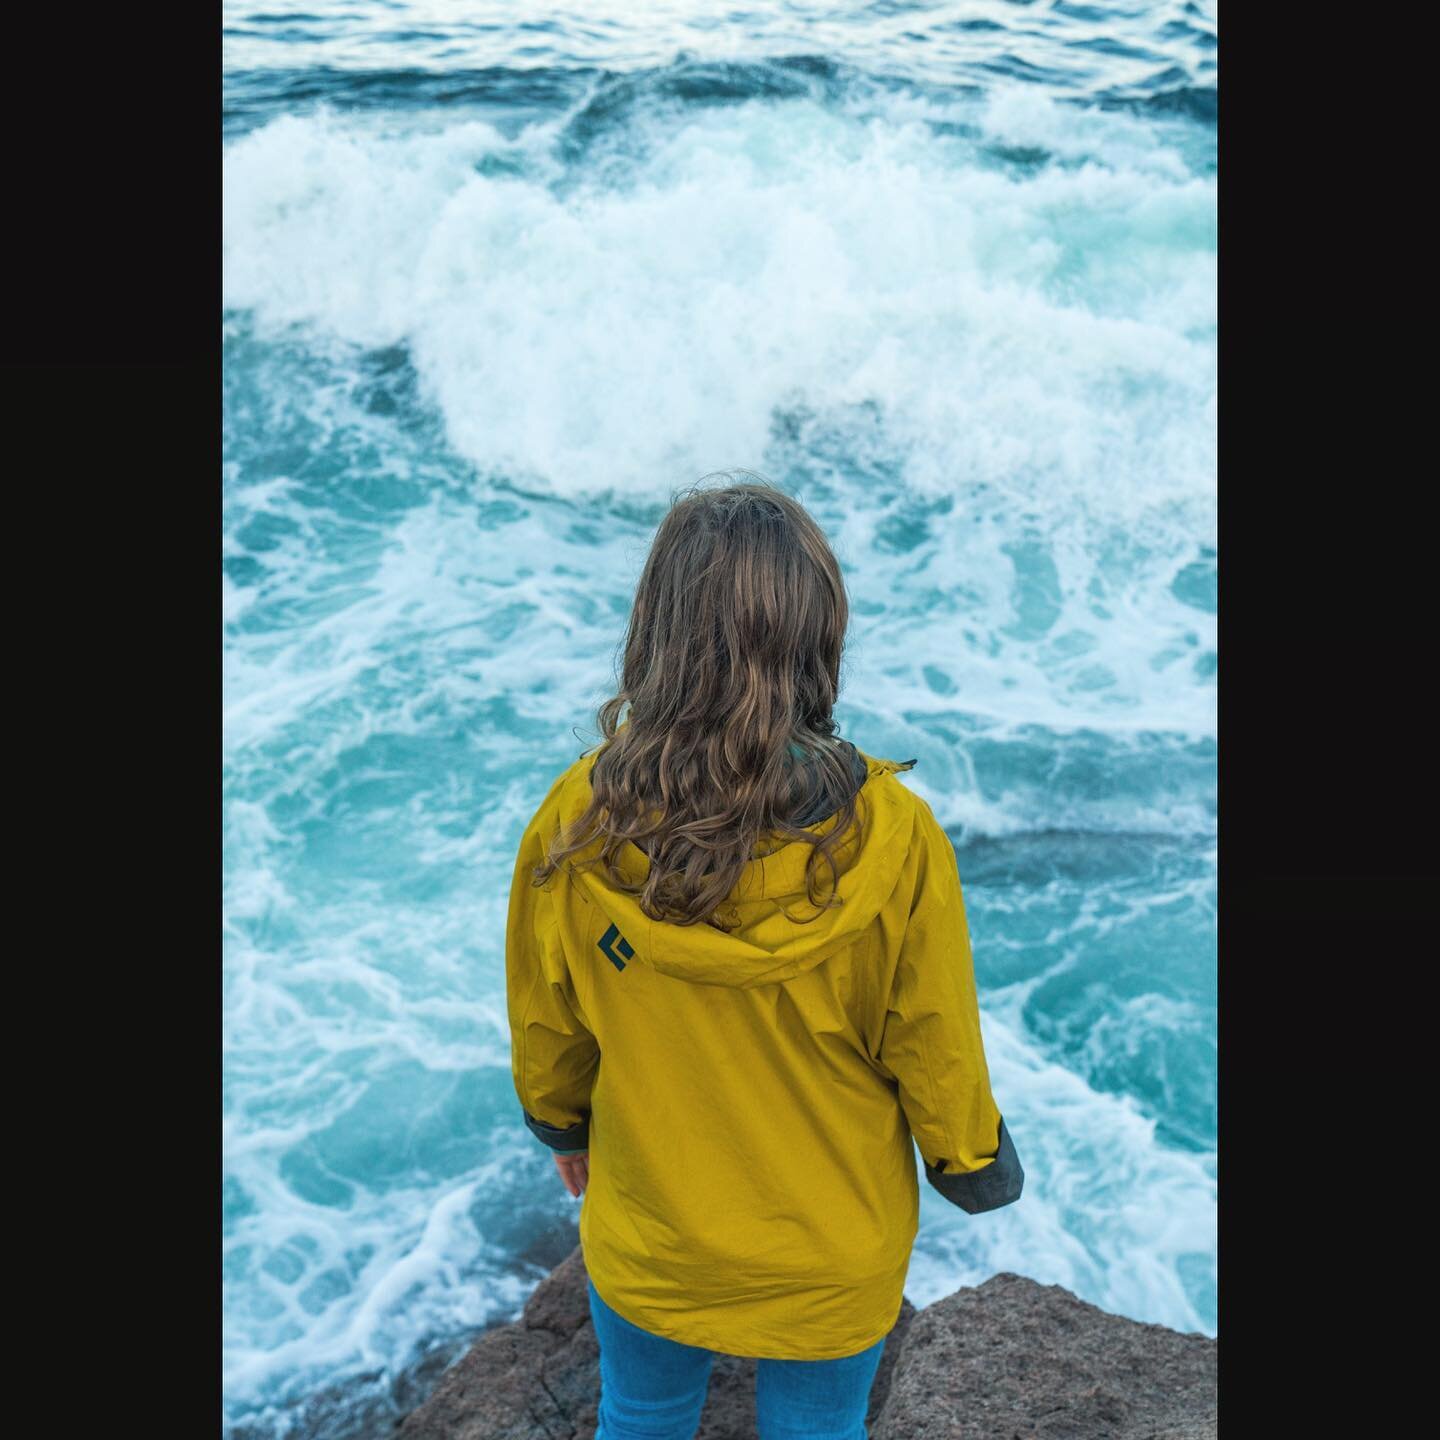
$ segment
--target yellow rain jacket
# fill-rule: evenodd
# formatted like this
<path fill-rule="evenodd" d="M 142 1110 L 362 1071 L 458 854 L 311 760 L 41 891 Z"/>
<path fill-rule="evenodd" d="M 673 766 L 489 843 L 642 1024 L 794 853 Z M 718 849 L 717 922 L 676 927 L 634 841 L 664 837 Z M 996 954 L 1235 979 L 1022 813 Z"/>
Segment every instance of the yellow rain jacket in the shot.
<path fill-rule="evenodd" d="M 1024 1174 L 990 1087 L 955 849 L 926 803 L 894 775 L 912 765 L 853 753 L 867 811 L 863 844 L 838 881 L 844 904 L 802 924 L 815 910 L 805 897 L 804 870 L 811 846 L 795 841 L 749 864 L 733 894 L 742 924 L 734 931 L 653 921 L 597 869 L 555 872 L 542 889 L 530 881 L 550 839 L 585 808 L 596 749 L 558 776 L 523 835 L 511 890 L 507 937 L 507 987 L 514 1081 L 527 1127 L 554 1150 L 590 1152 L 578 1226 L 586 1268 L 599 1294 L 620 1316 L 653 1333 L 734 1356 L 819 1360 L 855 1354 L 888 1334 L 898 1317 L 919 1211 L 913 1135 L 932 1186 L 972 1214 L 1008 1204 L 1020 1197 Z M 627 844 L 619 868 L 632 881 L 646 875 L 649 857 Z M 808 829 L 821 835 L 835 823 L 833 814 Z"/>

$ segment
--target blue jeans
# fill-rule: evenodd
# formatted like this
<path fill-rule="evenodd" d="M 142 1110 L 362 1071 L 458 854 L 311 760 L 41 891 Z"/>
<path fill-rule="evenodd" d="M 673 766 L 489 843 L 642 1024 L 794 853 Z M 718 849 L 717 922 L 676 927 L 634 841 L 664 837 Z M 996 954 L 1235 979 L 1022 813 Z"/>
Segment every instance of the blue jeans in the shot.
<path fill-rule="evenodd" d="M 587 1276 L 590 1310 L 600 1350 L 601 1395 L 595 1440 L 692 1440 L 700 1421 L 715 1352 L 658 1336 L 633 1324 L 608 1307 Z M 885 1337 L 852 1357 L 817 1360 L 756 1360 L 757 1429 L 761 1440 L 868 1440 L 865 1419 L 872 1386 L 885 1344 Z"/>

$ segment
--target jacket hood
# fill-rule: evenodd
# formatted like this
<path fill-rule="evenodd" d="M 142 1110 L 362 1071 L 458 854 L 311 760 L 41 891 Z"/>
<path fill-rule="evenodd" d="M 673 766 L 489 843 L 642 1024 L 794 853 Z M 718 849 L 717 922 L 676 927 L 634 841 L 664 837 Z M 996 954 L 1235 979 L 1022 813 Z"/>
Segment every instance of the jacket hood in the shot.
<path fill-rule="evenodd" d="M 808 971 L 851 942 L 872 923 L 892 893 L 906 859 L 915 814 L 914 795 L 893 775 L 916 764 L 872 757 L 851 746 L 859 785 L 857 806 L 864 824 L 858 855 L 853 830 L 835 857 L 842 870 L 836 890 L 843 904 L 818 911 L 806 896 L 805 871 L 813 846 L 794 840 L 747 864 L 731 897 L 739 925 L 727 933 L 702 922 L 690 926 L 653 920 L 640 909 L 637 897 L 613 888 L 600 866 L 568 871 L 581 897 L 601 910 L 618 932 L 616 943 L 625 959 L 694 983 L 746 988 L 785 980 Z M 599 750 L 578 760 L 557 789 L 558 821 L 568 827 L 590 803 L 590 772 Z M 638 846 L 626 841 L 616 858 L 616 868 L 628 884 L 641 883 L 649 872 L 650 859 Z M 805 828 L 820 837 L 836 822 L 833 814 Z M 830 871 L 821 861 L 819 883 L 824 894 Z"/>

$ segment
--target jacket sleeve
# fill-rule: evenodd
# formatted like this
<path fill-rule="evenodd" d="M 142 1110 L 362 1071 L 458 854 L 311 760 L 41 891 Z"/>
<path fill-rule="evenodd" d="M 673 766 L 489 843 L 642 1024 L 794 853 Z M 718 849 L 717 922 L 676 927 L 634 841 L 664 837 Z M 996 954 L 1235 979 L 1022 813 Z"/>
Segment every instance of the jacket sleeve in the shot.
<path fill-rule="evenodd" d="M 543 858 L 545 830 L 539 814 L 523 836 L 512 879 L 506 937 L 507 1006 L 511 1035 L 512 1076 L 526 1125 L 535 1136 L 557 1152 L 572 1153 L 588 1149 L 591 1089 L 600 1054 L 596 1039 L 575 1012 L 573 987 L 566 965 L 551 887 L 564 881 L 560 874 L 552 875 L 543 888 L 532 885 L 532 869 Z"/>
<path fill-rule="evenodd" d="M 983 1044 L 972 954 L 954 847 L 925 802 L 917 797 L 914 873 L 909 916 L 885 1014 L 879 1057 L 881 1067 L 898 1085 L 899 1097 L 924 1162 L 926 1180 L 947 1199 L 972 1214 L 1007 1206 L 1020 1198 L 1024 1176 L 1011 1136 L 993 1097 Z"/>

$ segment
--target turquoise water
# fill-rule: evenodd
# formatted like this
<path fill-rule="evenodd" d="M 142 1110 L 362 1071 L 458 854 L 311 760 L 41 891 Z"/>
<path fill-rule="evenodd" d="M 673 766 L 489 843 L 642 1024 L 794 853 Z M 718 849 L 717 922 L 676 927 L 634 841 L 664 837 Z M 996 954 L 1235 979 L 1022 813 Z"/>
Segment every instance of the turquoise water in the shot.
<path fill-rule="evenodd" d="M 524 1125 L 510 1084 L 501 941 L 513 849 L 548 781 L 589 742 L 646 545 L 671 489 L 714 469 L 748 466 L 794 490 L 832 535 L 855 605 L 840 720 L 864 750 L 919 762 L 907 775 L 953 836 L 966 891 L 994 1085 L 1028 1172 L 1023 1203 L 969 1218 L 922 1186 L 922 1220 L 906 1293 L 919 1305 L 1000 1269 L 1016 1270 L 1138 1319 L 1216 1334 L 1216 503 L 1215 8 L 1188 4 L 784 5 L 725 14 L 678 0 L 638 22 L 634 8 L 348 3 L 332 12 L 227 4 L 224 184 L 225 1424 L 234 1437 L 327 1433 L 402 1402 L 406 1375 L 517 1311 L 547 1265 L 573 1245 L 576 1207 Z"/>

